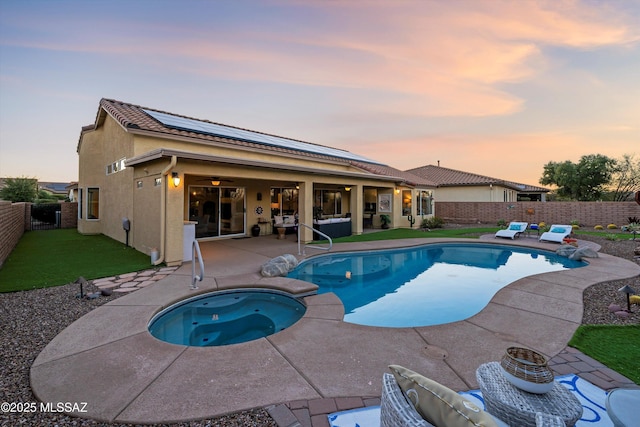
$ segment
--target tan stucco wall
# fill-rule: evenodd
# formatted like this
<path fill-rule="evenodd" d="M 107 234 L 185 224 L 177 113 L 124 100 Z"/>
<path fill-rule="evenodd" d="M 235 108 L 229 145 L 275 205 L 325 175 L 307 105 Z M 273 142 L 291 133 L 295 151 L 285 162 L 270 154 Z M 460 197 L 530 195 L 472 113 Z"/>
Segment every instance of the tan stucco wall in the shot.
<path fill-rule="evenodd" d="M 167 160 L 150 163 L 141 168 L 134 168 L 134 175 L 133 205 L 132 226 L 131 232 L 136 249 L 149 255 L 153 249 L 160 250 L 160 228 L 161 206 L 161 194 L 164 184 L 156 185 L 155 180 L 161 177 L 161 171 L 167 164 Z M 141 187 L 137 184 L 141 181 Z"/>
<path fill-rule="evenodd" d="M 78 222 L 78 231 L 87 234 L 101 233 L 122 242 L 126 241 L 126 234 L 122 227 L 122 218 L 126 217 L 131 218 L 133 214 L 132 184 L 133 176 L 133 169 L 129 168 L 106 176 L 106 166 L 120 159 L 130 157 L 133 151 L 132 146 L 132 136 L 123 131 L 120 125 L 108 116 L 103 125 L 96 130 L 84 134 L 79 149 L 79 180 L 78 187 L 83 189 L 83 216 Z M 100 188 L 99 201 L 99 220 L 86 219 L 87 190 L 90 186 Z M 135 246 L 130 234 L 129 244 Z"/>

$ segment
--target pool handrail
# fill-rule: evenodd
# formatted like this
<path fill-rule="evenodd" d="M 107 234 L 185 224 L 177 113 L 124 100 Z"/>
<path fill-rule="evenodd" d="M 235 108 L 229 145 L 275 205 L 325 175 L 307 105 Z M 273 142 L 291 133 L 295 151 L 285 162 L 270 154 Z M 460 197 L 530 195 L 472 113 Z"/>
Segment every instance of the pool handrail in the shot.
<path fill-rule="evenodd" d="M 192 274 L 191 285 L 190 289 L 194 290 L 198 289 L 196 282 L 198 281 L 202 281 L 204 277 L 204 265 L 199 244 L 197 240 L 194 239 L 192 243 Z M 195 266 L 196 254 L 200 269 L 200 274 L 198 275 L 195 274 Z"/>
<path fill-rule="evenodd" d="M 314 249 L 330 251 L 333 243 L 331 237 L 324 233 L 308 225 L 303 223 L 299 223 L 297 232 L 298 236 L 297 235 L 298 247 L 298 255 L 306 255 L 305 250 L 307 246 Z M 300 230 L 301 230 L 300 226 L 303 226 L 315 232 L 324 237 L 329 241 L 329 247 L 317 245 L 310 245 L 307 243 L 303 246 L 301 252 L 301 236 Z"/>

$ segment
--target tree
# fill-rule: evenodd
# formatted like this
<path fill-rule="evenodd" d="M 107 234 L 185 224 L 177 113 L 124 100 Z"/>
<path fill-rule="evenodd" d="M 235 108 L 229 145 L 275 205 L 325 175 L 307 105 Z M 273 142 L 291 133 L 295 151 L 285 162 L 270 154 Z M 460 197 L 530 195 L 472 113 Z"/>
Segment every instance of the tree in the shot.
<path fill-rule="evenodd" d="M 632 200 L 634 192 L 640 190 L 640 160 L 635 160 L 634 155 L 625 154 L 621 159 L 617 160 L 615 172 L 614 170 L 611 185 L 611 195 L 613 201 L 623 201 Z"/>
<path fill-rule="evenodd" d="M 0 199 L 13 202 L 33 202 L 36 198 L 38 193 L 37 184 L 37 179 L 21 177 L 22 178 L 5 178 L 5 186 L 0 191 Z"/>
<path fill-rule="evenodd" d="M 543 171 L 543 175 L 539 182 L 543 185 L 555 185 L 558 187 L 557 192 L 558 196 L 574 200 L 585 201 L 593 201 L 600 200 L 604 192 L 606 187 L 612 180 L 612 176 L 616 169 L 617 161 L 603 155 L 597 154 L 595 155 L 586 155 L 581 157 L 579 162 L 575 164 L 570 161 L 558 162 L 550 162 L 545 165 Z"/>

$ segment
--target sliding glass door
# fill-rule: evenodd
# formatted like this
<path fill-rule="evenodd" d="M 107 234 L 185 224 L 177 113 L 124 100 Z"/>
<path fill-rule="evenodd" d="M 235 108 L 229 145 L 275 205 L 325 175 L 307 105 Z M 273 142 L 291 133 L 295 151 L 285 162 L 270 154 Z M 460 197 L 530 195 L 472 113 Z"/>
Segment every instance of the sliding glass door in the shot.
<path fill-rule="evenodd" d="M 189 220 L 196 222 L 196 238 L 200 238 L 235 235 L 244 235 L 246 222 L 245 205 L 245 189 L 236 187 L 189 186 Z"/>

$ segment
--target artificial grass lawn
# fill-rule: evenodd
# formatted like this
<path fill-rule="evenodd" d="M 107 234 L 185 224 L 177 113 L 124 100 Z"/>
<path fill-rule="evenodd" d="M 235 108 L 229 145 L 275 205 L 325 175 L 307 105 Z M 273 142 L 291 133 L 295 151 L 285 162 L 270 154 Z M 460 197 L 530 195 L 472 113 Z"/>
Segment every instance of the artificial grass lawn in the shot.
<path fill-rule="evenodd" d="M 54 230 L 25 232 L 23 236 L 0 270 L 0 292 L 8 292 L 62 285 L 72 282 L 81 276 L 88 280 L 146 269 L 151 266 L 149 256 L 103 235 L 82 235 L 75 229 L 60 229 Z"/>
<path fill-rule="evenodd" d="M 568 344 L 581 351 L 585 354 L 599 361 L 608 367 L 625 376 L 640 385 L 640 342 L 640 325 L 581 325 Z"/>

